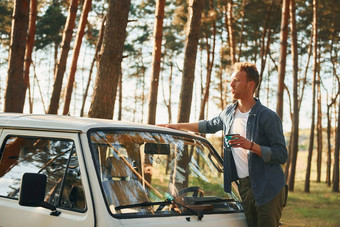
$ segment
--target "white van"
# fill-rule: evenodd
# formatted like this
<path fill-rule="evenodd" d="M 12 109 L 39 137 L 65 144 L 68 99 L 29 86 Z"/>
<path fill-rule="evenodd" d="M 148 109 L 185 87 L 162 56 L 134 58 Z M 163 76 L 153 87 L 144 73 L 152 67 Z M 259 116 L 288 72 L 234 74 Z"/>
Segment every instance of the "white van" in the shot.
<path fill-rule="evenodd" d="M 15 226 L 33 227 L 60 226 L 99 226 L 122 226 L 126 227 L 153 226 L 207 226 L 211 227 L 226 226 L 246 226 L 245 215 L 236 189 L 230 194 L 223 191 L 223 170 L 222 159 L 206 139 L 193 134 L 155 126 L 120 122 L 109 120 L 81 118 L 51 115 L 0 114 L 0 227 Z"/>

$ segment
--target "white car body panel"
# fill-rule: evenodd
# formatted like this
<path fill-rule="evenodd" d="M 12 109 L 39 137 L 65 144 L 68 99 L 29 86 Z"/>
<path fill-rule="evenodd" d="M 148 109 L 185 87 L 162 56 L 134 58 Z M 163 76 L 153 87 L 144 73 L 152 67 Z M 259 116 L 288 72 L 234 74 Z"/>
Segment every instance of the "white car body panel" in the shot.
<path fill-rule="evenodd" d="M 82 173 L 82 182 L 84 189 L 87 207 L 85 212 L 78 212 L 62 209 L 57 209 L 62 213 L 58 216 L 50 216 L 51 210 L 40 207 L 28 207 L 19 205 L 18 200 L 0 196 L 0 227 L 24 226 L 45 227 L 69 226 L 72 227 L 102 226 L 147 227 L 145 226 L 184 227 L 190 226 L 201 227 L 216 227 L 229 226 L 238 227 L 247 226 L 244 213 L 205 214 L 201 221 L 195 215 L 181 216 L 148 217 L 119 219 L 110 214 L 103 197 L 103 193 L 99 183 L 94 164 L 91 154 L 87 134 L 88 130 L 94 128 L 109 128 L 124 129 L 128 128 L 139 129 L 148 129 L 157 130 L 165 132 L 175 132 L 175 130 L 149 125 L 145 125 L 126 122 L 119 122 L 110 120 L 70 117 L 64 116 L 48 115 L 11 114 L 3 113 L 0 116 L 0 141 L 2 145 L 4 140 L 8 135 L 29 136 L 35 136 L 53 138 L 53 137 L 70 139 L 75 142 L 80 169 Z M 191 133 L 181 132 L 181 133 L 191 135 Z M 1 160 L 1 150 L 0 152 L 0 162 Z"/>

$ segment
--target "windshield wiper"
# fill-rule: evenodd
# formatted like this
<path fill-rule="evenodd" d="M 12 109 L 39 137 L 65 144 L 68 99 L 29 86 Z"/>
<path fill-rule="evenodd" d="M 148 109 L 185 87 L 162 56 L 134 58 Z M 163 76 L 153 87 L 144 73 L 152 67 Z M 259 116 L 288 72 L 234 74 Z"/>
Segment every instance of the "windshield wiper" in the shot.
<path fill-rule="evenodd" d="M 164 205 L 171 204 L 170 202 L 164 201 L 162 202 L 145 202 L 134 204 L 130 204 L 126 205 L 118 206 L 115 207 L 115 210 L 128 209 L 126 208 L 142 207 L 147 206 L 160 205 Z"/>
<path fill-rule="evenodd" d="M 175 202 L 174 198 L 170 195 L 167 193 L 166 198 L 166 200 L 162 202 L 145 202 L 134 204 L 130 204 L 126 205 L 118 206 L 115 207 L 115 210 L 128 209 L 126 208 L 142 207 L 147 206 L 160 205 L 157 210 L 158 211 L 162 210 L 163 209 L 165 205 L 173 204 L 184 207 L 185 208 L 193 214 L 197 216 L 199 221 L 202 220 L 203 216 L 204 216 L 201 212 L 197 211 L 194 210 L 180 203 Z"/>

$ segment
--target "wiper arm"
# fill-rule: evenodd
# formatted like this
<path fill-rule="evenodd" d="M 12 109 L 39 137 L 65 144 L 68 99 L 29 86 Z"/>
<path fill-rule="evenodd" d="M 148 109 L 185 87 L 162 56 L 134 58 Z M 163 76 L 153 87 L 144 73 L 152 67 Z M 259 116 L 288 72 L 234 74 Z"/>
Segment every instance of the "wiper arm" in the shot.
<path fill-rule="evenodd" d="M 134 204 L 130 204 L 126 205 L 118 206 L 115 207 L 115 210 L 128 209 L 126 208 L 142 207 L 147 206 L 160 205 L 164 205 L 171 204 L 171 202 L 165 201 L 161 202 L 145 202 Z"/>

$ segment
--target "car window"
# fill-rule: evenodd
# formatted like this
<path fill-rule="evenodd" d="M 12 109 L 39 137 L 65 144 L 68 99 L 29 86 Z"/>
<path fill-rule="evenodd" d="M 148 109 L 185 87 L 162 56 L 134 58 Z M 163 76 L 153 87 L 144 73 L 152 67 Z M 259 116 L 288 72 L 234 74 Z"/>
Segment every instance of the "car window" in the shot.
<path fill-rule="evenodd" d="M 225 193 L 223 186 L 223 168 L 222 161 L 209 142 L 201 138 L 178 134 L 170 134 L 166 132 L 159 132 L 131 130 L 114 130 L 106 129 L 90 131 L 93 158 L 96 169 L 104 194 L 106 203 L 112 214 L 120 218 L 127 218 L 145 216 L 152 216 L 189 215 L 201 213 L 208 214 L 219 213 L 242 212 L 242 207 L 239 198 L 233 193 Z"/>
<path fill-rule="evenodd" d="M 65 139 L 30 137 L 10 136 L 5 140 L 5 144 L 0 152 L 0 196 L 14 199 L 18 199 L 21 179 L 22 175 L 27 172 L 45 174 L 47 177 L 47 183 L 45 197 L 45 201 L 57 207 L 80 211 L 86 210 L 86 205 L 83 187 L 81 181 L 81 176 L 74 141 Z"/>

